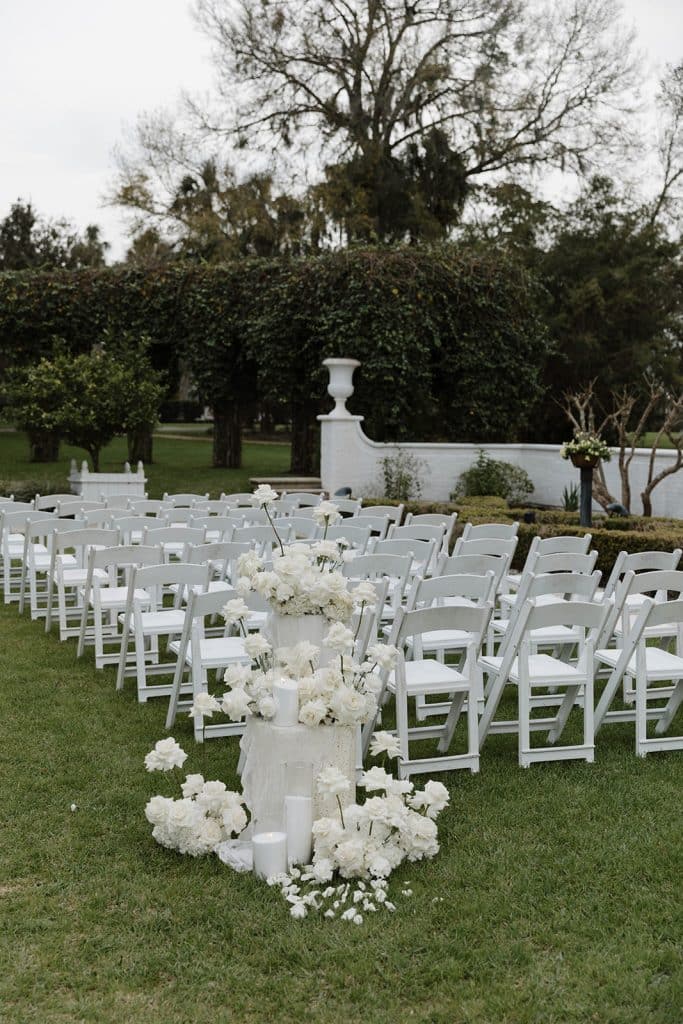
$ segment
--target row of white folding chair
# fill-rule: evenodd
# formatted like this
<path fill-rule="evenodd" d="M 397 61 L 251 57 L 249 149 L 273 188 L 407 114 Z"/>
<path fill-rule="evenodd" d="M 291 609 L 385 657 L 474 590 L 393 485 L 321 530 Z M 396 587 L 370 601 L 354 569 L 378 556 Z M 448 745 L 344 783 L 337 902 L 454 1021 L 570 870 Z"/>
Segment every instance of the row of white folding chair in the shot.
<path fill-rule="evenodd" d="M 570 573 L 582 575 L 591 575 L 594 571 L 598 556 L 598 551 L 594 550 L 585 554 L 571 552 L 564 552 L 545 554 L 536 554 L 530 563 L 530 567 L 521 577 L 518 591 L 500 594 L 499 602 L 502 616 L 509 616 L 513 608 L 521 601 L 526 600 L 526 590 L 531 580 L 538 575 L 546 576 L 550 574 L 565 574 Z M 548 600 L 552 600 L 552 592 L 549 592 Z"/>
<path fill-rule="evenodd" d="M 56 517 L 51 512 L 35 511 L 30 508 L 6 510 L 3 507 L 0 511 L 0 557 L 2 565 L 2 582 L 4 604 L 19 602 L 21 597 L 21 583 L 23 576 L 25 537 L 25 531 L 32 524 L 54 521 Z M 42 554 L 47 554 L 47 545 L 37 541 L 37 550 Z"/>

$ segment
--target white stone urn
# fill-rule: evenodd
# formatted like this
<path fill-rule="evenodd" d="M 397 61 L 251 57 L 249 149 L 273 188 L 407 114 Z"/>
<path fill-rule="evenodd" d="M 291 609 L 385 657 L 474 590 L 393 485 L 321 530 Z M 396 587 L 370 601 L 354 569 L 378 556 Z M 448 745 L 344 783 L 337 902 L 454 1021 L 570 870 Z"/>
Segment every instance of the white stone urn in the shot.
<path fill-rule="evenodd" d="M 352 379 L 354 371 L 360 364 L 358 360 L 347 358 L 329 358 L 323 361 L 323 365 L 327 367 L 329 374 L 328 392 L 335 401 L 335 408 L 328 414 L 330 418 L 350 418 L 352 414 L 346 409 L 346 400 L 353 394 L 354 390 Z"/>

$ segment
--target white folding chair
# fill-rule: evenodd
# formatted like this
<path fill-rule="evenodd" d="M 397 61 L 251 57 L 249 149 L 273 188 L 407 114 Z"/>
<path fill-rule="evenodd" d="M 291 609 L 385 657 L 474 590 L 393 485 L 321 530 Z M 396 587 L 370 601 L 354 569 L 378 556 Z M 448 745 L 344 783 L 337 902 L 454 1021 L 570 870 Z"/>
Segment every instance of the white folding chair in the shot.
<path fill-rule="evenodd" d="M 77 517 L 82 517 L 83 513 L 106 508 L 104 501 L 84 500 L 72 495 L 70 500 L 59 501 L 55 510 L 56 514 L 60 517 L 66 517 L 70 516 Z"/>
<path fill-rule="evenodd" d="M 167 503 L 159 499 L 129 498 L 129 507 L 131 514 L 143 516 L 151 515 L 161 517 L 163 512 L 167 509 L 168 505 Z"/>
<path fill-rule="evenodd" d="M 70 501 L 74 499 L 73 493 L 53 493 L 45 495 L 36 494 L 34 499 L 33 506 L 37 511 L 51 510 L 55 510 L 59 502 Z"/>
<path fill-rule="evenodd" d="M 337 507 L 339 511 L 343 516 L 354 517 L 357 515 L 362 505 L 362 499 L 342 498 L 333 496 L 331 500 Z"/>
<path fill-rule="evenodd" d="M 503 657 L 495 659 L 486 654 L 479 658 L 480 668 L 493 676 L 479 724 L 480 748 L 489 733 L 514 732 L 518 733 L 518 757 L 520 766 L 527 767 L 536 761 L 583 759 L 590 763 L 594 761 L 593 712 L 594 645 L 610 609 L 591 601 L 562 600 L 537 606 L 533 600 L 525 602 L 519 614 L 513 636 L 506 646 Z M 583 743 L 554 746 L 561 735 L 575 706 L 581 707 L 583 715 Z M 517 687 L 518 719 L 498 723 L 494 719 L 504 688 L 509 683 Z M 538 652 L 539 637 L 561 629 L 569 629 L 578 638 L 575 645 L 565 645 L 551 654 Z M 531 748 L 530 733 L 539 730 L 547 731 L 549 746 Z M 532 710 L 555 705 L 553 717 L 532 718 Z"/>
<path fill-rule="evenodd" d="M 389 521 L 397 525 L 401 523 L 405 506 L 402 503 L 398 505 L 378 505 L 364 506 L 359 509 L 356 515 L 359 517 L 370 516 L 375 516 L 388 517 Z"/>
<path fill-rule="evenodd" d="M 584 554 L 588 553 L 592 539 L 592 534 L 585 534 L 581 536 L 561 536 L 542 538 L 537 535 L 532 539 L 522 571 L 518 573 L 512 572 L 506 575 L 504 582 L 504 592 L 518 589 L 523 576 L 534 571 L 533 566 L 538 555 L 543 555 L 569 553 Z"/>
<path fill-rule="evenodd" d="M 363 516 L 358 515 L 346 518 L 344 524 L 370 527 L 371 539 L 377 540 L 381 540 L 385 539 L 391 522 L 387 516 L 373 516 L 367 515 Z"/>
<path fill-rule="evenodd" d="M 78 643 L 77 656 L 83 656 L 86 643 L 94 643 L 96 668 L 101 669 L 106 665 L 118 663 L 121 634 L 119 630 L 118 614 L 125 609 L 128 593 L 126 578 L 134 566 L 155 565 L 163 563 L 163 552 L 161 546 L 130 545 L 99 549 L 91 547 L 89 553 L 86 580 L 83 590 L 83 605 Z M 143 603 L 147 598 L 146 593 L 142 591 L 135 596 Z M 92 609 L 92 623 L 89 631 L 87 622 Z M 116 648 L 115 652 L 106 651 L 104 646 Z M 106 579 L 102 579 L 99 569 L 106 574 Z"/>
<path fill-rule="evenodd" d="M 408 512 L 406 516 L 404 525 L 408 526 L 421 525 L 427 525 L 440 526 L 444 527 L 445 532 L 443 540 L 443 549 L 446 554 L 448 553 L 455 528 L 458 516 L 456 512 L 450 514 L 430 513 L 424 513 L 416 514 Z"/>
<path fill-rule="evenodd" d="M 130 495 L 124 494 L 113 494 L 109 495 L 101 495 L 102 500 L 104 500 L 107 508 L 120 511 L 128 511 L 130 507 Z"/>
<path fill-rule="evenodd" d="M 263 525 L 249 525 L 235 528 L 232 537 L 234 543 L 248 543 L 250 547 L 255 549 L 260 556 L 268 560 L 272 557 L 273 550 L 279 546 L 272 527 Z M 295 539 L 294 532 L 290 524 L 285 528 L 284 524 L 278 527 L 278 533 L 283 544 L 292 543 Z"/>
<path fill-rule="evenodd" d="M 182 634 L 179 641 L 171 641 L 168 649 L 177 654 L 177 665 L 171 690 L 166 723 L 166 730 L 172 728 L 178 709 L 189 706 L 190 701 L 181 702 L 184 673 L 189 670 L 193 697 L 208 690 L 208 672 L 214 670 L 218 678 L 220 672 L 232 664 L 251 664 L 251 660 L 245 651 L 243 639 L 238 636 L 230 636 L 228 626 L 221 636 L 208 636 L 206 632 L 206 620 L 219 614 L 227 601 L 239 595 L 234 591 L 199 594 L 191 590 Z M 205 738 L 242 734 L 244 727 L 244 722 L 206 723 L 202 715 L 194 715 L 194 734 L 196 742 L 202 742 Z"/>
<path fill-rule="evenodd" d="M 60 642 L 80 634 L 83 611 L 82 591 L 87 581 L 90 550 L 119 547 L 120 533 L 116 528 L 84 528 L 78 520 L 60 520 L 51 539 L 50 563 L 47 574 L 47 603 L 45 631 L 49 633 L 53 624 L 54 602 L 56 597 Z M 104 569 L 93 569 L 93 577 L 106 584 L 108 578 Z"/>
<path fill-rule="evenodd" d="M 518 595 L 523 591 L 526 584 L 531 577 L 555 573 L 560 574 L 571 573 L 585 575 L 590 575 L 594 572 L 598 554 L 596 550 L 584 554 L 569 552 L 564 552 L 544 554 L 536 554 L 530 563 L 530 567 L 520 580 L 519 591 L 500 594 L 501 615 L 511 609 L 518 600 Z"/>
<path fill-rule="evenodd" d="M 286 531 L 292 531 L 296 539 L 315 540 L 321 536 L 321 530 L 317 523 L 311 518 L 303 516 L 292 515 L 284 516 L 279 515 L 273 520 L 275 527 L 280 533 L 282 528 Z"/>
<path fill-rule="evenodd" d="M 412 559 L 409 554 L 373 554 L 359 555 L 342 565 L 342 574 L 348 579 L 356 583 L 362 580 L 376 581 L 386 579 L 387 583 L 386 600 L 381 609 L 380 620 L 387 622 L 392 622 L 403 601 L 411 569 Z"/>
<path fill-rule="evenodd" d="M 290 504 L 292 508 L 297 509 L 308 506 L 318 506 L 324 498 L 322 492 L 291 492 L 283 491 L 280 496 L 281 500 Z"/>
<path fill-rule="evenodd" d="M 656 551 L 646 551 L 629 554 L 625 551 L 619 552 L 603 591 L 598 593 L 598 598 L 602 600 L 612 600 L 619 582 L 629 572 L 639 573 L 664 570 L 676 570 L 680 562 L 682 551 L 679 547 L 670 552 Z M 637 603 L 637 595 L 634 591 L 628 604 L 632 609 Z"/>
<path fill-rule="evenodd" d="M 205 503 L 209 498 L 209 493 L 200 494 L 194 493 L 179 493 L 171 494 L 164 492 L 162 500 L 166 503 L 172 504 L 174 508 L 183 507 L 192 507 L 197 504 Z"/>
<path fill-rule="evenodd" d="M 160 546 L 163 552 L 164 560 L 182 560 L 185 556 L 188 545 L 203 544 L 206 539 L 206 529 L 183 526 L 170 526 L 159 528 L 150 528 L 145 524 L 143 530 L 142 545 Z"/>
<path fill-rule="evenodd" d="M 434 540 L 403 539 L 393 540 L 389 539 L 374 542 L 371 553 L 386 554 L 411 555 L 411 576 L 427 575 L 429 568 L 433 563 L 436 545 Z"/>
<path fill-rule="evenodd" d="M 205 530 L 205 543 L 230 542 L 235 528 L 241 521 L 229 516 L 209 515 L 201 514 L 203 515 L 193 517 L 188 521 L 191 527 Z"/>
<path fill-rule="evenodd" d="M 399 650 L 395 673 L 387 679 L 387 690 L 395 692 L 397 733 L 401 749 L 398 765 L 399 778 L 407 778 L 418 773 L 467 768 L 474 773 L 479 771 L 477 696 L 482 687 L 476 658 L 494 606 L 490 603 L 478 607 L 428 608 L 400 613 L 394 641 Z M 472 636 L 461 669 L 422 657 L 420 640 L 425 633 L 432 634 L 454 629 L 463 630 Z M 409 723 L 409 702 L 411 698 L 446 695 L 450 698 L 445 721 L 437 724 L 411 727 Z M 448 753 L 465 701 L 467 701 L 467 747 L 464 753 Z M 437 757 L 411 757 L 410 742 L 425 739 L 438 739 Z M 402 650 L 411 640 L 412 660 L 406 660 Z"/>
<path fill-rule="evenodd" d="M 27 588 L 29 595 L 30 618 L 34 620 L 45 617 L 47 613 L 47 603 L 49 588 L 49 570 L 51 563 L 51 552 L 54 534 L 58 530 L 69 530 L 79 525 L 77 521 L 52 518 L 47 520 L 42 519 L 35 523 L 29 518 L 24 531 L 24 546 L 20 587 L 19 611 L 23 615 Z M 70 562 L 75 566 L 75 560 L 71 557 Z"/>
<path fill-rule="evenodd" d="M 228 503 L 231 508 L 253 507 L 253 492 L 242 492 L 228 493 L 222 492 L 220 496 L 220 500 Z"/>
<path fill-rule="evenodd" d="M 456 542 L 456 547 L 453 553 L 457 554 L 458 543 L 463 542 L 486 539 L 496 539 L 509 540 L 517 537 L 519 528 L 519 522 L 472 524 L 470 521 L 464 524 L 462 533 Z"/>
<path fill-rule="evenodd" d="M 478 554 L 442 556 L 437 563 L 437 569 L 433 576 L 447 575 L 485 575 L 491 571 L 495 578 L 496 592 L 499 591 L 502 578 L 509 563 L 508 556 Z"/>
<path fill-rule="evenodd" d="M 35 511 L 30 507 L 9 511 L 3 506 L 0 510 L 0 556 L 2 563 L 3 600 L 5 604 L 19 602 L 21 597 L 21 588 L 24 571 L 24 535 L 29 523 L 54 522 L 57 518 L 54 513 Z M 47 554 L 47 545 L 38 543 L 35 549 L 36 553 Z"/>
<path fill-rule="evenodd" d="M 344 540 L 348 542 L 348 547 L 358 551 L 360 555 L 366 553 L 371 536 L 371 527 L 368 525 L 352 525 L 348 519 L 342 523 L 327 527 L 326 538 L 328 540 L 340 541 Z"/>
<path fill-rule="evenodd" d="M 139 703 L 145 703 L 150 696 L 171 696 L 172 683 L 148 683 L 148 676 L 175 676 L 176 659 L 170 662 L 160 662 L 159 639 L 180 636 L 184 626 L 185 610 L 180 607 L 180 590 L 195 588 L 200 592 L 206 592 L 209 575 L 209 566 L 174 562 L 159 565 L 135 566 L 130 573 L 125 610 L 118 616 L 122 631 L 116 686 L 117 690 L 123 690 L 125 675 L 135 675 L 137 683 L 137 698 Z M 177 588 L 173 607 L 164 607 L 163 591 L 172 585 Z M 133 645 L 132 659 L 129 648 L 131 640 Z"/>
<path fill-rule="evenodd" d="M 596 660 L 601 664 L 607 664 L 612 670 L 597 706 L 595 714 L 595 734 L 606 724 L 616 722 L 635 722 L 635 746 L 637 756 L 644 757 L 651 751 L 683 750 L 683 734 L 665 736 L 683 702 L 683 601 L 679 596 L 678 600 L 658 602 L 646 597 L 632 624 L 632 628 L 622 648 L 616 651 L 596 651 Z M 635 707 L 624 710 L 609 710 L 624 674 L 635 677 Z M 647 631 L 656 633 L 664 628 L 668 630 L 674 624 L 676 632 L 674 652 L 648 642 Z M 655 720 L 654 736 L 648 737 L 647 720 Z"/>

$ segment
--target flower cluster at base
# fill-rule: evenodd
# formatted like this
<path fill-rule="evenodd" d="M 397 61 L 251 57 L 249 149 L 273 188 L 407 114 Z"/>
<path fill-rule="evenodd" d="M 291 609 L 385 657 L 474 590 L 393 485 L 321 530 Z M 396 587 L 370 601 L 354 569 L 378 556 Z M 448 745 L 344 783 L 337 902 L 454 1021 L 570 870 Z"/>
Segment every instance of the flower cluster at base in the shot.
<path fill-rule="evenodd" d="M 227 789 L 222 781 L 205 781 L 201 774 L 187 775 L 182 786 L 182 800 L 157 795 L 151 798 L 145 808 L 146 819 L 153 825 L 153 837 L 161 846 L 195 857 L 213 853 L 219 844 L 242 832 L 248 823 L 242 794 Z M 187 755 L 172 737 L 157 743 L 154 749 L 144 758 L 147 771 L 169 771 L 182 765 Z"/>
<path fill-rule="evenodd" d="M 368 721 L 376 714 L 378 693 L 381 687 L 381 672 L 392 671 L 397 655 L 396 647 L 378 643 L 369 647 L 364 661 L 358 665 L 351 656 L 356 639 L 352 630 L 340 623 L 334 623 L 324 640 L 324 647 L 340 655 L 331 666 L 317 667 L 321 649 L 305 641 L 292 647 L 273 650 L 260 634 L 245 635 L 245 648 L 256 663 L 256 669 L 237 664 L 225 670 L 224 680 L 229 688 L 220 702 L 213 696 L 206 694 L 196 696 L 190 714 L 210 715 L 217 711 L 224 711 L 232 721 L 239 721 L 246 715 L 256 715 L 268 720 L 274 717 L 276 709 L 272 686 L 284 677 L 297 679 L 299 695 L 299 722 L 307 726 L 326 725 L 359 725 Z M 248 612 L 240 600 L 228 602 L 224 610 L 225 620 L 232 624 L 242 623 Z"/>
<path fill-rule="evenodd" d="M 572 441 L 564 442 L 560 450 L 560 456 L 564 459 L 569 459 L 573 456 L 589 459 L 600 459 L 607 462 L 611 457 L 611 451 L 609 447 L 598 435 L 585 432 L 576 432 Z"/>
<path fill-rule="evenodd" d="M 269 884 L 278 885 L 291 905 L 290 912 L 294 918 L 304 918 L 310 911 L 321 912 L 327 919 L 335 917 L 358 924 L 363 922 L 362 911 L 373 912 L 381 908 L 393 910 L 396 906 L 387 900 L 387 877 L 405 860 L 412 862 L 434 857 L 439 849 L 435 819 L 449 802 L 448 791 L 440 782 L 430 781 L 418 792 L 410 781 L 396 779 L 379 766 L 363 773 L 360 784 L 370 793 L 383 793 L 368 797 L 363 805 L 353 804 L 342 809 L 339 797 L 349 786 L 348 780 L 330 765 L 318 777 L 318 790 L 326 796 L 338 796 L 339 818 L 319 818 L 313 825 L 314 851 L 312 864 L 269 879 Z M 388 734 L 378 734 L 387 736 L 386 752 L 390 752 L 389 743 L 395 739 Z"/>

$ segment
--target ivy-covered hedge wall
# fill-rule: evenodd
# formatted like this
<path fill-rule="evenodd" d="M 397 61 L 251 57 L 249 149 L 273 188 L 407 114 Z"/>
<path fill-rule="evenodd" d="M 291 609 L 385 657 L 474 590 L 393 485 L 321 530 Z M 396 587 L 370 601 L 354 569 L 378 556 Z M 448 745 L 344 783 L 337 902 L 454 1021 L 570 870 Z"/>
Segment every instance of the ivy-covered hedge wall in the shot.
<path fill-rule="evenodd" d="M 361 359 L 351 408 L 363 412 L 367 433 L 376 440 L 511 441 L 518 436 L 539 393 L 541 374 L 549 348 L 544 326 L 537 313 L 537 288 L 525 271 L 494 250 L 487 254 L 453 246 L 350 250 L 302 260 L 246 260 L 219 266 L 176 265 L 156 270 L 117 267 L 96 271 L 44 273 L 8 273 L 0 276 L 0 365 L 29 361 L 50 348 L 53 336 L 63 337 L 76 352 L 89 348 L 105 328 L 145 332 L 154 339 L 154 365 L 173 369 L 181 358 L 187 362 L 196 381 L 200 400 L 213 405 L 224 446 L 215 446 L 214 457 L 234 459 L 240 424 L 256 401 L 289 402 L 294 425 L 293 470 L 310 470 L 317 450 L 315 414 L 328 408 L 322 359 L 333 355 Z"/>

